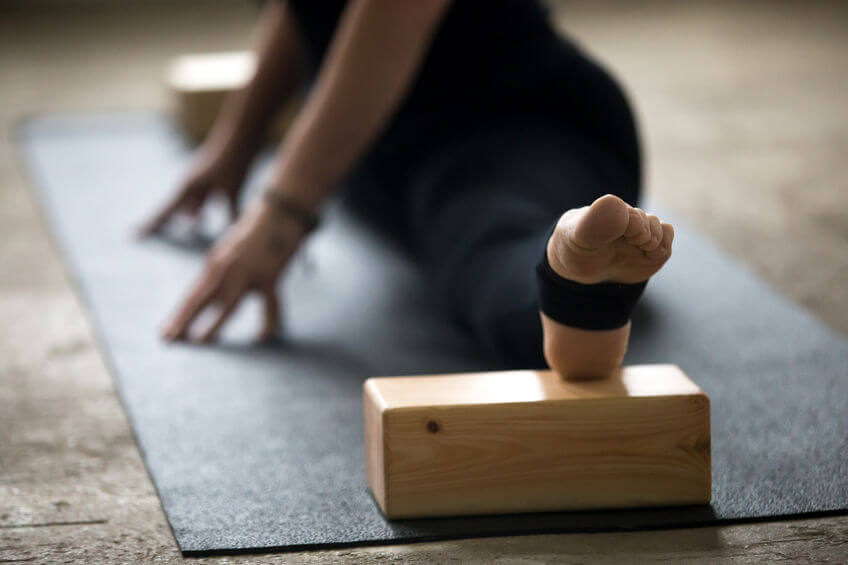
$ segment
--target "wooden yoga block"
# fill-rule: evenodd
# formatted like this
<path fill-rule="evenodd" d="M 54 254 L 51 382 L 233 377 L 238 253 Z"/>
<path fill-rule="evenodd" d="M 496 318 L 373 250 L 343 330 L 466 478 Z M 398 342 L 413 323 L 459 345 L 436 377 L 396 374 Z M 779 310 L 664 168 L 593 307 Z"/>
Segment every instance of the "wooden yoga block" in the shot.
<path fill-rule="evenodd" d="M 199 54 L 188 54 L 175 57 L 169 64 L 166 76 L 166 82 L 174 97 L 177 118 L 192 141 L 201 142 L 211 129 L 227 96 L 247 83 L 254 75 L 256 63 L 254 54 L 248 51 Z M 269 129 L 271 139 L 279 139 L 285 131 L 297 110 L 298 102 L 285 106 Z"/>
<path fill-rule="evenodd" d="M 608 380 L 565 381 L 554 372 L 529 370 L 367 379 L 364 385 L 365 447 L 367 483 L 386 517 L 397 518 L 694 504 L 707 504 L 711 498 L 710 423 L 709 397 L 675 365 L 645 365 L 624 367 Z"/>

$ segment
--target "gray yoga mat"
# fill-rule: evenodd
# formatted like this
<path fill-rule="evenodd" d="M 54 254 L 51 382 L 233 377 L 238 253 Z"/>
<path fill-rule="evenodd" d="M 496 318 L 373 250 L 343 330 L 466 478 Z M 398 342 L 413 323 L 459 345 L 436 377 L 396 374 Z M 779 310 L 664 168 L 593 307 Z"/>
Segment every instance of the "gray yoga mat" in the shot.
<path fill-rule="evenodd" d="M 185 555 L 304 548 L 542 532 L 610 530 L 684 526 L 845 511 L 848 504 L 848 344 L 798 307 L 783 299 L 669 213 L 677 226 L 674 258 L 651 283 L 636 315 L 628 363 L 670 362 L 680 365 L 712 398 L 713 498 L 712 506 L 395 521 L 385 521 L 365 488 L 360 385 L 365 377 L 497 368 L 471 341 L 442 318 L 412 264 L 337 207 L 296 260 L 282 286 L 288 340 L 272 347 L 250 345 L 259 311 L 255 303 L 243 308 L 218 346 L 165 345 L 156 338 L 158 326 L 179 301 L 201 266 L 204 239 L 134 242 L 130 231 L 172 190 L 184 171 L 190 151 L 164 117 L 152 113 L 46 117 L 26 123 L 18 133 L 24 156 L 56 237 L 88 306 L 148 468 L 178 542 Z"/>

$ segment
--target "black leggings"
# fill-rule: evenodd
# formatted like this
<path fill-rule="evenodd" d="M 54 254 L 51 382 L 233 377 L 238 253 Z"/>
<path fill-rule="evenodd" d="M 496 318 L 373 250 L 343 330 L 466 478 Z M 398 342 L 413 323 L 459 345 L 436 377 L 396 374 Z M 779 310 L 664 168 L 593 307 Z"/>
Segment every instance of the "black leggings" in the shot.
<path fill-rule="evenodd" d="M 353 185 L 346 196 L 353 208 L 377 226 L 406 245 L 425 273 L 449 313 L 509 367 L 543 367 L 541 322 L 539 317 L 535 267 L 544 254 L 545 244 L 557 219 L 568 209 L 584 206 L 606 193 L 615 194 L 634 206 L 638 201 L 640 181 L 612 152 L 549 120 L 522 118 L 490 127 L 442 147 L 393 186 L 370 183 Z"/>

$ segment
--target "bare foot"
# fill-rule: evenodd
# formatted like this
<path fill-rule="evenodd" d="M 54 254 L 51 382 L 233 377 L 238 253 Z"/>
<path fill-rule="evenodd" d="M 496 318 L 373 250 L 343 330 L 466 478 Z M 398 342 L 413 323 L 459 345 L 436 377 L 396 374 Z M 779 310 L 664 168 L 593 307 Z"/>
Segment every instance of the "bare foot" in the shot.
<path fill-rule="evenodd" d="M 661 222 L 656 216 L 647 214 L 641 209 L 632 207 L 616 196 L 609 194 L 595 200 L 590 206 L 568 210 L 560 219 L 547 245 L 548 260 L 556 273 L 575 282 L 587 284 L 603 282 L 638 283 L 646 280 L 660 269 L 670 257 L 674 231 L 672 224 Z"/>
<path fill-rule="evenodd" d="M 547 256 L 553 270 L 559 275 L 579 283 L 589 284 L 603 282 L 638 283 L 646 280 L 660 269 L 670 257 L 674 231 L 672 226 L 612 195 L 605 195 L 586 207 L 570 210 L 561 217 L 547 245 Z M 542 313 L 545 358 L 549 366 L 566 379 L 596 378 L 609 376 L 621 364 L 627 349 L 630 331 L 630 322 L 619 328 L 607 330 L 588 330 L 566 326 L 551 319 Z"/>

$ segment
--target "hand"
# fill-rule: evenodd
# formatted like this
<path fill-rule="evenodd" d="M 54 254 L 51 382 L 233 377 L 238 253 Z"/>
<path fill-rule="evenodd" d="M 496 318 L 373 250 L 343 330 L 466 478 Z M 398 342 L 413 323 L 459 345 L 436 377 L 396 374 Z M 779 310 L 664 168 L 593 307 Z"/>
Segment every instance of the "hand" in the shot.
<path fill-rule="evenodd" d="M 190 326 L 205 309 L 213 305 L 218 308 L 217 320 L 192 341 L 203 343 L 212 341 L 246 294 L 252 291 L 258 291 L 264 299 L 264 325 L 258 339 L 265 340 L 275 335 L 279 324 L 279 304 L 276 292 L 276 285 L 282 271 L 305 235 L 305 229 L 293 219 L 283 216 L 262 199 L 225 233 L 208 254 L 206 268 L 179 311 L 165 327 L 162 336 L 167 342 L 189 337 Z"/>
<path fill-rule="evenodd" d="M 250 162 L 250 157 L 237 151 L 204 146 L 199 151 L 191 171 L 168 203 L 148 222 L 139 231 L 140 237 L 147 237 L 161 230 L 176 213 L 185 213 L 197 219 L 206 200 L 216 192 L 223 194 L 229 206 L 231 221 L 235 221 L 238 216 L 238 199 Z"/>

